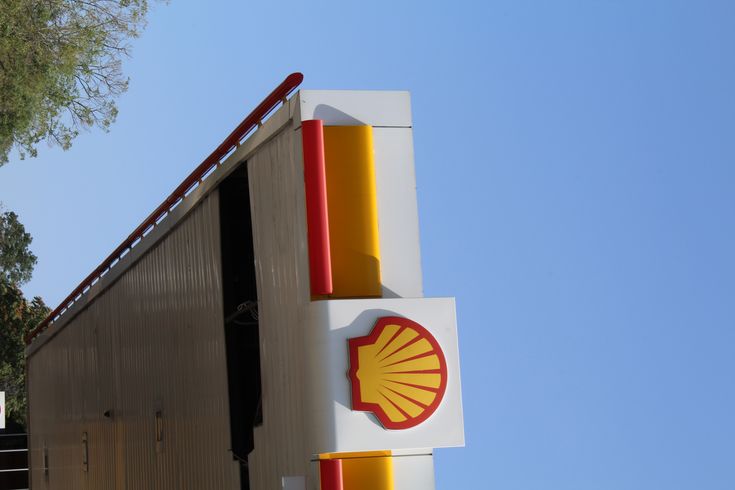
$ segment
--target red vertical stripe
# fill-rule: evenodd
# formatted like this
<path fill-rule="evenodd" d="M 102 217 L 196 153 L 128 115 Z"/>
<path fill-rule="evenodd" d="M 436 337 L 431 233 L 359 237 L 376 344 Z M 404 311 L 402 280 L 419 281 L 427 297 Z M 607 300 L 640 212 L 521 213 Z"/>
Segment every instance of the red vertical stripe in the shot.
<path fill-rule="evenodd" d="M 340 459 L 326 459 L 319 461 L 320 465 L 320 477 L 321 483 L 320 490 L 344 490 L 343 487 L 342 462 Z"/>
<path fill-rule="evenodd" d="M 319 120 L 302 121 L 302 133 L 307 220 L 311 292 L 312 296 L 321 295 L 328 295 L 333 293 L 329 235 L 327 196 L 323 126 L 323 121 Z"/>

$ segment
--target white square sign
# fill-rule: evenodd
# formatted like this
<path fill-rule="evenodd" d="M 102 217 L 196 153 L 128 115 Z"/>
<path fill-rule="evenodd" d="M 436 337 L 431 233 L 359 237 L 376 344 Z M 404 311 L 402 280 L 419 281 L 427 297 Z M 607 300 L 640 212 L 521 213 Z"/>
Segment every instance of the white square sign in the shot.
<path fill-rule="evenodd" d="M 310 306 L 306 339 L 307 366 L 305 379 L 307 416 L 310 421 L 309 448 L 312 454 L 359 451 L 413 449 L 458 446 L 464 445 L 464 432 L 454 300 L 449 298 L 392 299 L 330 300 L 313 302 Z"/>

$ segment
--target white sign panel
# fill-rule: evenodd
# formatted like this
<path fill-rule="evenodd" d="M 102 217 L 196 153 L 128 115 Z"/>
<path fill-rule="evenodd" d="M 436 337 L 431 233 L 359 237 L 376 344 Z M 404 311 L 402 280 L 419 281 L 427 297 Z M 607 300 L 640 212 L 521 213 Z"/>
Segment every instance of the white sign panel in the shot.
<path fill-rule="evenodd" d="M 0 392 L 0 429 L 5 429 L 5 409 L 6 411 L 5 402 L 5 394 L 4 392 Z"/>
<path fill-rule="evenodd" d="M 454 298 L 371 299 L 314 301 L 310 304 L 306 336 L 307 368 L 305 380 L 310 453 L 315 454 L 341 452 L 430 448 L 464 445 L 464 432 Z"/>

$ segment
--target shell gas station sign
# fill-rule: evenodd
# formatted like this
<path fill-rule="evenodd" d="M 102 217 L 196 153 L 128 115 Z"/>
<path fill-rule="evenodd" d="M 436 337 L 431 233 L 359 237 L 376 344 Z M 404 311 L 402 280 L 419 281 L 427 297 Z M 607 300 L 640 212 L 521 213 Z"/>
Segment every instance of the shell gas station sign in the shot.
<path fill-rule="evenodd" d="M 360 124 L 373 107 L 355 93 L 332 94 L 334 104 L 349 108 L 356 116 L 345 125 L 319 119 L 302 120 L 304 171 L 311 299 L 305 309 L 305 418 L 308 422 L 308 454 L 317 465 L 321 490 L 433 489 L 432 448 L 464 445 L 464 441 L 455 304 L 453 298 L 424 298 L 421 283 L 417 214 L 411 155 L 410 127 L 399 127 L 389 138 L 384 130 L 396 123 Z"/>
<path fill-rule="evenodd" d="M 454 299 L 450 298 L 423 298 L 419 267 L 406 268 L 420 256 L 414 187 L 408 174 L 394 173 L 405 167 L 381 161 L 381 156 L 397 151 L 403 155 L 410 139 L 393 148 L 383 140 L 381 129 L 366 125 L 334 126 L 320 120 L 302 121 L 305 190 L 312 301 L 306 306 L 305 404 L 311 432 L 309 452 L 313 456 L 334 458 L 337 453 L 406 450 L 464 445 L 464 437 Z M 398 288 L 404 297 L 395 297 Z"/>
<path fill-rule="evenodd" d="M 310 306 L 306 386 L 307 414 L 312 423 L 311 454 L 364 451 L 397 450 L 460 446 L 464 444 L 464 434 L 454 298 L 383 298 L 313 302 Z"/>
<path fill-rule="evenodd" d="M 309 308 L 306 367 L 306 417 L 310 420 L 309 451 L 319 464 L 320 490 L 390 490 L 406 488 L 433 488 L 432 448 L 463 446 L 464 432 L 454 298 L 382 298 L 312 302 Z"/>

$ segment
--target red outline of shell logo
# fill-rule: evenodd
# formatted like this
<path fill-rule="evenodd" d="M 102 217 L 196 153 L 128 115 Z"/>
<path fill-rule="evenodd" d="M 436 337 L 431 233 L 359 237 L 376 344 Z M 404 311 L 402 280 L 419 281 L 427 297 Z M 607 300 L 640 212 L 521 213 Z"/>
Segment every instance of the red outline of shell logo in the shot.
<path fill-rule="evenodd" d="M 386 429 L 407 429 L 422 423 L 432 415 L 441 403 L 447 387 L 447 367 L 445 358 L 438 342 L 429 331 L 414 321 L 400 317 L 389 316 L 379 318 L 369 335 L 348 340 L 350 364 L 348 374 L 351 384 L 353 411 L 371 411 Z"/>

